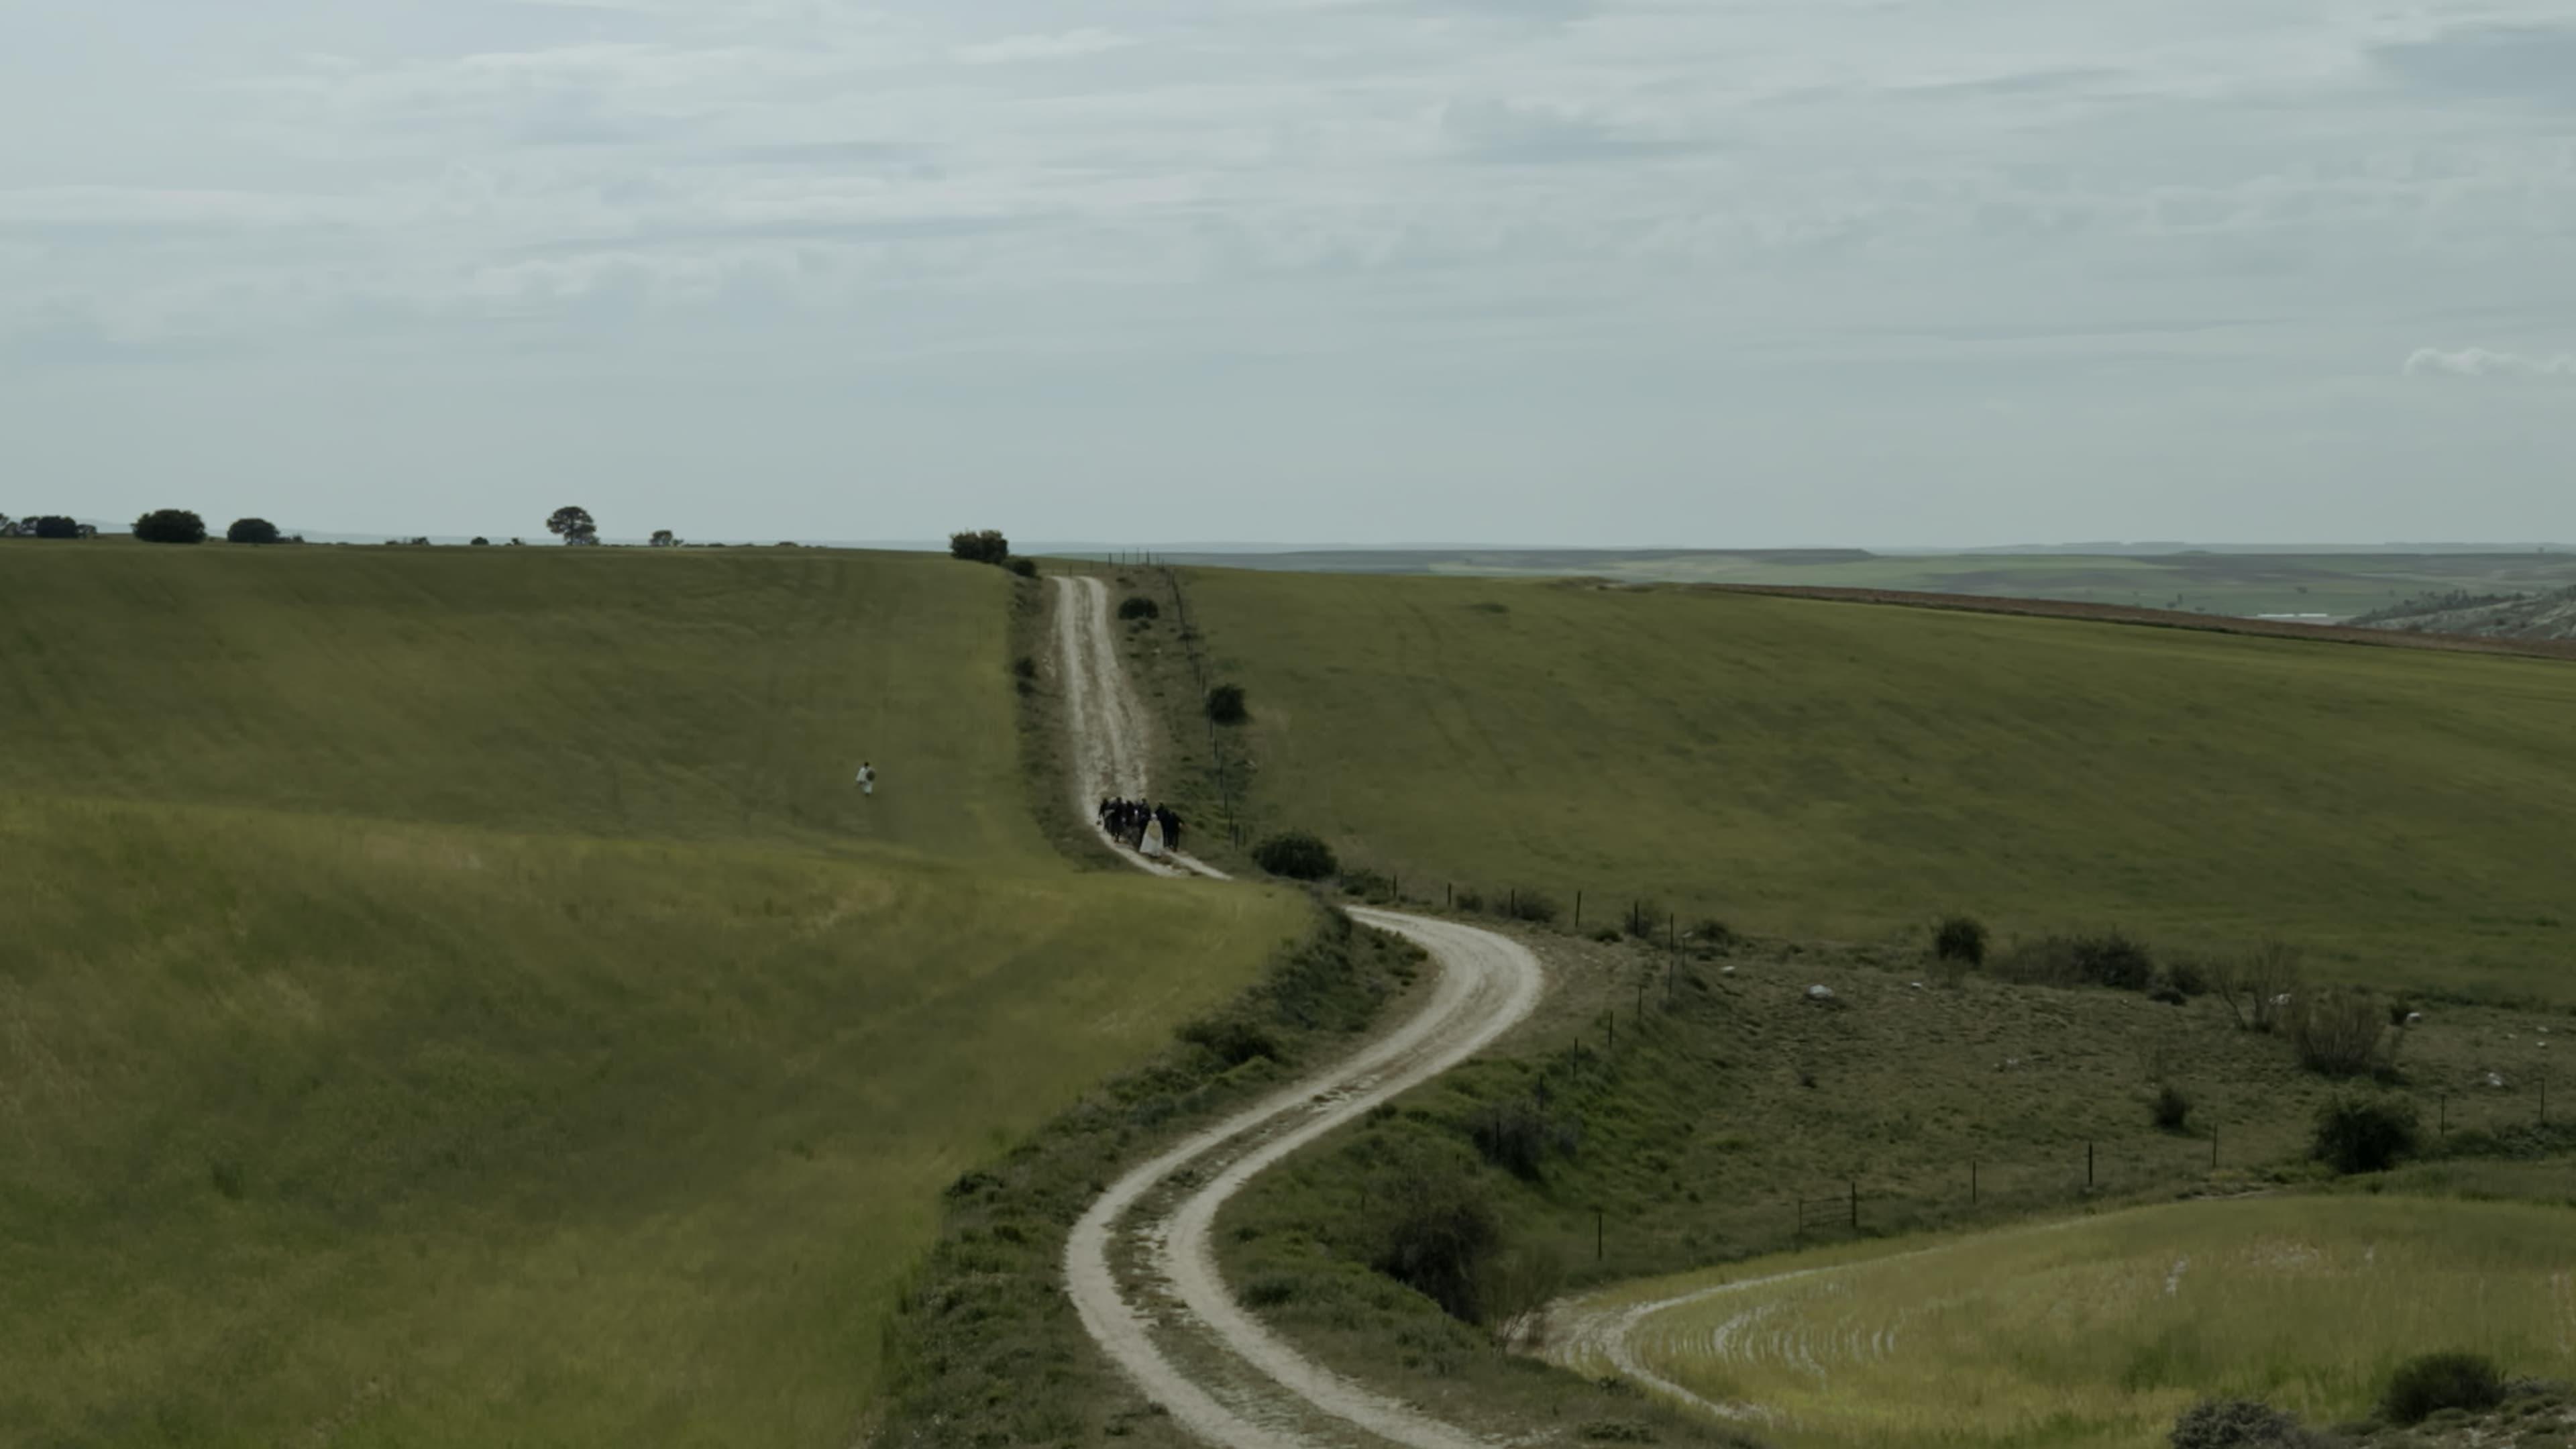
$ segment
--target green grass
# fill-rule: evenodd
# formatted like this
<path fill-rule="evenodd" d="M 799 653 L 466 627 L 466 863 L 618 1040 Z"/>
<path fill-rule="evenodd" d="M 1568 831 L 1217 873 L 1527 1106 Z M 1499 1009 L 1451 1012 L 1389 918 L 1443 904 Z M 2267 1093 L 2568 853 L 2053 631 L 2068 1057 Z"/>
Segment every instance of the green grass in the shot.
<path fill-rule="evenodd" d="M 2157 1445 L 2177 1412 L 2204 1395 L 2262 1398 L 2315 1423 L 2364 1418 L 2396 1364 L 2435 1347 L 2483 1352 L 2511 1373 L 2555 1378 L 2576 1370 L 2566 1336 L 2573 1315 L 2565 1246 L 2576 1219 L 2566 1207 L 2358 1196 L 2173 1204 L 1873 1256 L 1755 1261 L 1713 1278 L 1633 1286 L 1621 1298 L 1659 1297 L 1720 1280 L 1746 1286 L 1647 1318 L 1637 1339 L 1647 1366 L 1711 1402 L 1756 1404 L 1776 1415 L 1765 1429 L 1783 1445 Z"/>
<path fill-rule="evenodd" d="M 2576 810 L 2576 671 L 2552 662 L 2420 654 L 2118 626 L 1667 590 L 1609 590 L 1544 583 L 1205 571 L 1192 574 L 1191 605 L 1225 676 L 1249 686 L 1256 828 L 1315 828 L 1353 863 L 1398 872 L 1417 899 L 1448 882 L 1586 896 L 1596 922 L 1640 896 L 1776 937 L 1864 940 L 1916 933 L 1943 911 L 1977 912 L 2006 937 L 2115 923 L 2173 944 L 2221 948 L 2281 935 L 2325 953 L 2324 975 L 2456 989 L 2576 997 L 2557 823 Z"/>
<path fill-rule="evenodd" d="M 1258 1179 L 1223 1212 L 1217 1241 L 1229 1282 L 1263 1285 L 1262 1312 L 1274 1326 L 1333 1367 L 1497 1434 L 1630 1412 L 1598 1401 L 1588 1379 L 1540 1374 L 1369 1268 L 1383 1238 L 1366 1186 L 1396 1165 L 1444 1155 L 1467 1162 L 1501 1225 L 1507 1255 L 1560 1267 L 1568 1287 L 1611 1284 L 1828 1244 L 1874 1253 L 1872 1244 L 2199 1194 L 2307 1189 L 2321 1180 L 2306 1151 L 2316 1108 L 2342 1085 L 2300 1070 L 2286 1041 L 2239 1029 L 2214 999 L 2177 1007 L 2110 990 L 2010 986 L 1980 978 L 1914 987 L 1918 966 L 1880 951 L 1779 945 L 1681 961 L 1668 1002 L 1662 952 L 1539 937 L 1560 982 L 1540 1016 L 1493 1054 L 1460 1067 Z M 2463 1198 L 2574 1198 L 2566 1166 L 2438 1154 L 2564 1153 L 2574 1143 L 2562 1108 L 2538 1131 L 2537 1077 L 2565 1015 L 2444 1006 L 2408 1033 L 2397 1091 L 2419 1105 L 2429 1159 L 2371 1183 Z M 1497 1108 L 1535 1111 L 1548 1145 L 1520 1172 L 1483 1161 L 1472 1130 Z M 2158 1129 L 2147 1108 L 2159 1072 L 2191 1098 L 2184 1131 Z M 1804 993 L 1827 983 L 1840 1004 L 1820 1008 Z"/>
<path fill-rule="evenodd" d="M 0 713 L 9 776 L 0 807 L 0 1321 L 0 1441 L 38 1445 L 849 1443 L 881 1388 L 881 1332 L 902 1276 L 936 1235 L 940 1189 L 1241 988 L 1307 918 L 1294 897 L 1072 871 L 1027 819 L 1006 650 L 1009 583 L 1000 572 L 931 560 L 805 553 L 108 549 L 0 557 Z M 847 775 L 863 752 L 884 772 L 875 801 L 853 799 Z"/>

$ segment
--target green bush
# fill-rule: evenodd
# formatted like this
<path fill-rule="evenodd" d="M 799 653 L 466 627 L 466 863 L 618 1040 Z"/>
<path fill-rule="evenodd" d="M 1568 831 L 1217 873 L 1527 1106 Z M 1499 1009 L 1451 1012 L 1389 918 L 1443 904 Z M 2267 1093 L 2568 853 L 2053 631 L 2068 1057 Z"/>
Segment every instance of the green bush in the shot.
<path fill-rule="evenodd" d="M 1996 961 L 1995 974 L 2018 983 L 2068 986 L 2093 985 L 2131 991 L 2145 991 L 2155 979 L 2154 962 L 2146 947 L 2123 933 L 2114 931 L 2080 936 L 2049 936 L 2018 945 Z"/>
<path fill-rule="evenodd" d="M 207 529 L 200 516 L 192 511 L 177 509 L 161 509 L 145 513 L 137 519 L 132 531 L 137 540 L 159 543 L 190 544 L 202 543 L 207 536 Z"/>
<path fill-rule="evenodd" d="M 1962 963 L 1970 967 L 1982 966 L 1986 957 L 1988 934 L 1983 922 L 1967 915 L 1952 915 L 1939 922 L 1934 933 L 1934 953 L 1937 960 Z"/>
<path fill-rule="evenodd" d="M 1484 1307 L 1480 1290 L 1490 1262 L 1504 1242 L 1499 1214 L 1473 1173 L 1463 1162 L 1425 1151 L 1391 1163 L 1375 1178 L 1370 1196 L 1377 1210 L 1371 1266 L 1431 1299 L 1453 1317 L 1470 1324 L 1481 1321 Z"/>
<path fill-rule="evenodd" d="M 1504 905 L 1506 917 L 1539 924 L 1553 923 L 1561 912 L 1557 902 L 1537 890 L 1521 889 L 1506 894 Z"/>
<path fill-rule="evenodd" d="M 2303 1444 L 2308 1439 L 2295 1417 L 2258 1401 L 2208 1399 L 2194 1405 L 2178 1416 L 2168 1436 L 2172 1449 L 2286 1449 Z"/>
<path fill-rule="evenodd" d="M 2155 1126 L 2162 1130 L 2179 1132 L 2186 1127 L 2192 1104 L 2188 1095 L 2172 1082 L 2160 1083 L 2150 1103 L 2150 1115 Z"/>
<path fill-rule="evenodd" d="M 1228 1069 L 1258 1058 L 1280 1060 L 1281 1049 L 1275 1037 L 1259 1025 L 1237 1018 L 1199 1020 L 1185 1025 L 1177 1034 L 1182 1040 L 1207 1049 Z"/>
<path fill-rule="evenodd" d="M 1271 836 L 1258 844 L 1253 853 L 1255 863 L 1270 874 L 1298 880 L 1321 880 L 1337 874 L 1338 864 L 1332 849 L 1318 837 L 1303 831 L 1291 831 Z"/>
<path fill-rule="evenodd" d="M 2417 1115 L 2412 1105 L 2400 1099 L 2335 1096 L 2319 1107 L 2311 1142 L 2311 1156 L 2344 1174 L 2384 1171 L 2415 1149 L 2417 1138 Z"/>
<path fill-rule="evenodd" d="M 2387 1008 L 2361 992 L 2337 989 L 2297 993 L 2279 1015 L 2280 1026 L 2304 1068 L 2329 1076 L 2354 1076 L 2374 1072 L 2389 1063 L 2382 1044 L 2390 1029 L 2386 1024 Z"/>
<path fill-rule="evenodd" d="M 1580 1143 L 1580 1130 L 1575 1124 L 1553 1118 L 1541 1102 L 1530 1096 L 1482 1105 L 1470 1113 L 1465 1122 L 1467 1135 L 1485 1161 L 1526 1181 L 1538 1181 L 1551 1157 L 1572 1155 Z"/>
<path fill-rule="evenodd" d="M 227 528 L 226 540 L 233 544 L 266 545 L 280 542 L 281 532 L 271 521 L 259 518 L 243 518 L 235 521 Z"/>
<path fill-rule="evenodd" d="M 2482 1356 L 2465 1352 L 2439 1352 L 2410 1359 L 2395 1370 L 2381 1399 L 2380 1416 L 2396 1424 L 2413 1425 L 2442 1410 L 2481 1411 L 2495 1407 L 2504 1397 L 2504 1379 L 2494 1364 Z"/>
<path fill-rule="evenodd" d="M 1026 579 L 1036 579 L 1039 575 L 1039 568 L 1034 560 L 1022 557 L 1010 559 L 1008 566 L 1016 576 Z"/>
<path fill-rule="evenodd" d="M 1208 693 L 1205 706 L 1207 717 L 1217 724 L 1226 725 L 1239 724 L 1249 718 L 1245 692 L 1241 685 L 1229 683 L 1215 686 Z"/>
<path fill-rule="evenodd" d="M 1122 601 L 1118 610 L 1118 618 L 1123 621 L 1159 619 L 1159 605 L 1152 599 L 1139 595 L 1132 595 Z"/>

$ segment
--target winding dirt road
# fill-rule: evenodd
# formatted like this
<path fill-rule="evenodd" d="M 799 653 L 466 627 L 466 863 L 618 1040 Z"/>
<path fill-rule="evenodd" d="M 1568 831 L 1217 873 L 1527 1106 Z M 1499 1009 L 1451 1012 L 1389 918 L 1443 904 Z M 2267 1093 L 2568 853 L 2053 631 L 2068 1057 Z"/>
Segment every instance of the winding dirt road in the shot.
<path fill-rule="evenodd" d="M 1483 1049 L 1531 1013 L 1546 983 L 1538 958 L 1514 941 L 1473 927 L 1392 912 L 1356 909 L 1354 920 L 1413 940 L 1427 950 L 1440 970 L 1429 1000 L 1413 1017 L 1350 1056 L 1189 1137 L 1114 1181 L 1071 1230 L 1065 1266 L 1068 1291 L 1087 1331 L 1143 1392 L 1199 1438 L 1234 1449 L 1395 1444 L 1414 1449 L 1487 1449 L 1488 1441 L 1338 1375 L 1307 1358 L 1256 1321 L 1229 1292 L 1217 1265 L 1211 1233 L 1221 1205 L 1257 1174 L 1319 1137 Z M 1073 727 L 1078 797 L 1086 812 L 1101 794 L 1145 795 L 1140 711 L 1126 688 L 1101 580 L 1059 578 L 1058 639 Z M 1172 874 L 1170 868 L 1123 851 L 1139 867 Z"/>

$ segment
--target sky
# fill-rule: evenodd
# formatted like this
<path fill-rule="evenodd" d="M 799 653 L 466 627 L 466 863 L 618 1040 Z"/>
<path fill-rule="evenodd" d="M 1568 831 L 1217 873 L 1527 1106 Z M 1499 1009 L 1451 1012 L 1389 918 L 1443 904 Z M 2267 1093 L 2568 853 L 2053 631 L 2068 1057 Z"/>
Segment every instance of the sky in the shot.
<path fill-rule="evenodd" d="M 535 534 L 556 504 L 584 504 L 612 537 L 918 539 L 981 526 L 1039 538 L 1696 546 L 1955 545 L 2135 538 L 2262 542 L 2576 538 L 2576 25 L 2564 0 L 2376 5 L 2319 0 L 1101 0 L 1082 6 L 914 0 L 10 0 L 0 17 L 0 448 L 0 511 L 121 519 L 160 505 L 358 534 Z"/>

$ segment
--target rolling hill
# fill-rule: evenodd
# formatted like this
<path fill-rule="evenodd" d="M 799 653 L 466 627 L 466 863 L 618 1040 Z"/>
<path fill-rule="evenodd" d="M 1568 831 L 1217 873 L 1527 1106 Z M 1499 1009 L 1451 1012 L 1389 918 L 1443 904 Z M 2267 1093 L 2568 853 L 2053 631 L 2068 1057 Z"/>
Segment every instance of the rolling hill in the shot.
<path fill-rule="evenodd" d="M 2169 946 L 2219 950 L 2280 936 L 2322 952 L 2327 974 L 2424 987 L 2576 999 L 2560 842 L 2576 799 L 2576 670 L 2554 661 L 2469 657 L 2056 620 L 1958 614 L 1686 589 L 1203 570 L 1185 574 L 1191 610 L 1222 673 L 1250 689 L 1251 810 L 1258 827 L 1318 829 L 1357 864 L 1397 873 L 1416 898 L 1451 884 L 1588 897 L 1592 925 L 1640 898 L 1765 934 L 1855 941 L 1918 933 L 1937 912 L 1973 911 L 2006 936 L 2117 925 Z"/>
<path fill-rule="evenodd" d="M 885 1310 L 934 1225 L 941 1187 L 1241 985 L 1308 917 L 1293 897 L 1072 870 L 1026 812 L 1006 651 L 1007 576 L 938 559 L 781 551 L 174 549 L 101 543 L 0 548 L 0 1035 L 0 1442 L 39 1444 L 848 1444 L 869 1410 Z M 884 777 L 870 802 L 847 785 L 862 754 Z"/>

